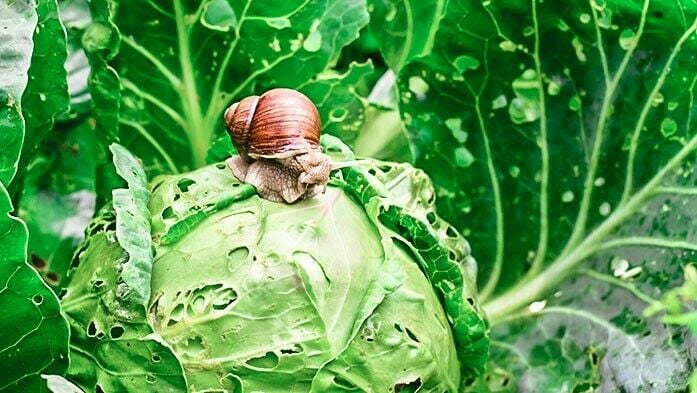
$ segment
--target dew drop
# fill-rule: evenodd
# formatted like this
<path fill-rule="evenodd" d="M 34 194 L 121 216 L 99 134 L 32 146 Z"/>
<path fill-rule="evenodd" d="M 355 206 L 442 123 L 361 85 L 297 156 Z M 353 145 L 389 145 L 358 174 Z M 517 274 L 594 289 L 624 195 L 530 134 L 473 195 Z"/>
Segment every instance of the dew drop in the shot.
<path fill-rule="evenodd" d="M 581 99 L 578 95 L 574 95 L 569 99 L 569 103 L 568 106 L 569 110 L 576 112 L 577 111 L 581 108 Z"/>
<path fill-rule="evenodd" d="M 584 13 L 580 15 L 579 20 L 583 23 L 585 24 L 590 22 L 591 18 L 590 14 Z"/>
<path fill-rule="evenodd" d="M 605 179 L 602 177 L 600 177 L 595 179 L 594 184 L 596 187 L 600 187 L 604 185 L 605 183 Z"/>
<path fill-rule="evenodd" d="M 562 194 L 562 201 L 566 203 L 572 202 L 574 199 L 574 194 L 572 191 L 568 190 Z"/>
<path fill-rule="evenodd" d="M 474 158 L 470 151 L 462 146 L 455 149 L 454 154 L 455 163 L 457 166 L 465 168 L 471 166 L 474 161 Z"/>
<path fill-rule="evenodd" d="M 46 94 L 42 93 L 41 94 L 40 92 L 39 97 L 42 102 L 44 102 L 48 99 L 47 98 Z"/>
<path fill-rule="evenodd" d="M 599 210 L 600 215 L 604 216 L 608 216 L 610 214 L 611 208 L 610 204 L 608 202 L 604 202 L 600 205 Z"/>
<path fill-rule="evenodd" d="M 678 106 L 679 105 L 678 102 L 672 101 L 668 103 L 668 110 L 670 111 L 674 111 Z"/>
<path fill-rule="evenodd" d="M 673 135 L 677 132 L 677 128 L 678 128 L 677 124 L 673 119 L 669 118 L 665 118 L 661 123 L 660 130 L 664 137 L 669 137 Z"/>
<path fill-rule="evenodd" d="M 499 44 L 500 49 L 507 52 L 515 52 L 517 47 L 516 44 L 511 41 L 507 40 L 503 41 Z"/>
<path fill-rule="evenodd" d="M 519 176 L 520 172 L 520 168 L 517 166 L 511 166 L 509 169 L 509 175 L 510 173 L 511 177 L 516 178 Z"/>
<path fill-rule="evenodd" d="M 657 107 L 662 103 L 664 102 L 664 98 L 662 94 L 659 92 L 655 94 L 651 102 L 651 104 L 653 107 Z"/>
<path fill-rule="evenodd" d="M 634 32 L 630 29 L 626 29 L 621 32 L 621 33 L 619 37 L 619 43 L 621 48 L 625 50 L 628 50 L 632 48 L 636 43 L 636 36 Z"/>
<path fill-rule="evenodd" d="M 429 90 L 429 86 L 424 79 L 419 76 L 413 76 L 409 78 L 409 90 L 417 95 L 417 99 L 423 99 L 428 91 Z"/>
<path fill-rule="evenodd" d="M 468 70 L 476 70 L 480 65 L 480 61 L 472 57 L 464 55 L 461 55 L 456 58 L 453 63 L 457 70 L 462 73 Z"/>
<path fill-rule="evenodd" d="M 509 115 L 514 124 L 519 124 L 536 121 L 540 115 L 540 106 L 539 97 L 537 90 L 541 83 L 537 76 L 536 70 L 531 69 L 526 69 L 522 75 L 513 81 L 512 86 L 516 96 L 511 102 L 509 106 Z"/>
<path fill-rule="evenodd" d="M 545 307 L 546 306 L 546 302 L 547 301 L 544 300 L 540 301 L 534 302 L 529 305 L 528 310 L 532 313 L 538 313 L 542 311 Z"/>
<path fill-rule="evenodd" d="M 495 98 L 492 102 L 492 109 L 496 110 L 507 106 L 508 103 L 506 97 L 502 94 Z"/>
<path fill-rule="evenodd" d="M 560 90 L 560 85 L 554 81 L 550 81 L 547 88 L 547 93 L 551 96 L 555 96 L 559 94 Z"/>
<path fill-rule="evenodd" d="M 463 143 L 468 139 L 468 133 L 462 130 L 462 119 L 458 118 L 450 118 L 445 121 L 445 125 L 449 128 L 453 136 L 458 142 Z"/>
<path fill-rule="evenodd" d="M 531 26 L 526 26 L 523 30 L 523 35 L 526 36 L 530 36 L 534 34 L 534 28 Z"/>

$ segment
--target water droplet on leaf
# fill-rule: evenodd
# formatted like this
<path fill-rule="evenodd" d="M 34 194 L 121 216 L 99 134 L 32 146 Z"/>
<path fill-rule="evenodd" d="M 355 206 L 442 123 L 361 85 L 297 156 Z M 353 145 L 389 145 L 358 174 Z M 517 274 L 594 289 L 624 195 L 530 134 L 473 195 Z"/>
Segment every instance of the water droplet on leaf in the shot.
<path fill-rule="evenodd" d="M 523 72 L 522 76 L 513 81 L 512 86 L 516 96 L 511 102 L 509 106 L 509 114 L 512 121 L 516 124 L 521 124 L 527 122 L 532 122 L 538 119 L 540 115 L 540 106 L 538 89 L 541 83 L 537 76 L 536 70 L 528 69 Z"/>
<path fill-rule="evenodd" d="M 622 48 L 622 49 L 627 50 L 631 49 L 635 44 L 636 42 L 635 32 L 630 29 L 626 29 L 621 32 L 621 33 L 619 37 L 619 43 Z"/>
<path fill-rule="evenodd" d="M 590 22 L 591 18 L 590 14 L 584 13 L 580 15 L 579 20 L 583 23 L 585 24 Z"/>
<path fill-rule="evenodd" d="M 673 119 L 669 118 L 665 118 L 661 123 L 660 130 L 663 135 L 663 136 L 668 137 L 673 135 L 677 132 L 677 128 L 678 128 L 677 124 Z"/>
<path fill-rule="evenodd" d="M 568 108 L 572 111 L 576 112 L 577 111 L 581 108 L 581 100 L 579 96 L 575 95 L 570 98 Z"/>
<path fill-rule="evenodd" d="M 504 41 L 502 41 L 499 45 L 499 46 L 503 51 L 510 52 L 515 52 L 516 48 L 516 44 L 508 40 Z"/>
<path fill-rule="evenodd" d="M 462 73 L 468 70 L 474 70 L 478 68 L 480 64 L 478 60 L 472 57 L 464 55 L 461 55 L 456 58 L 453 64 L 460 73 Z"/>
<path fill-rule="evenodd" d="M 495 98 L 492 102 L 492 109 L 496 110 L 507 106 L 508 103 L 506 97 L 502 94 Z"/>
<path fill-rule="evenodd" d="M 599 210 L 600 215 L 605 216 L 609 215 L 611 211 L 611 207 L 609 203 L 608 202 L 604 202 L 600 205 Z"/>
<path fill-rule="evenodd" d="M 463 143 L 467 140 L 468 135 L 467 132 L 463 131 L 461 127 L 462 125 L 462 119 L 458 118 L 450 118 L 445 121 L 446 126 L 449 128 L 453 136 L 458 142 Z"/>
<path fill-rule="evenodd" d="M 425 80 L 419 76 L 413 76 L 409 78 L 409 90 L 417 95 L 417 99 L 423 99 L 428 91 L 429 90 L 429 86 Z"/>
<path fill-rule="evenodd" d="M 574 193 L 571 191 L 567 191 L 563 193 L 562 197 L 562 201 L 566 203 L 572 202 L 574 199 Z"/>
<path fill-rule="evenodd" d="M 511 166 L 509 170 L 509 175 L 510 173 L 511 177 L 516 178 L 519 176 L 520 172 L 520 168 L 517 166 Z"/>
<path fill-rule="evenodd" d="M 465 168 L 470 166 L 474 162 L 474 158 L 470 151 L 463 147 L 457 147 L 454 152 L 455 163 L 457 166 Z"/>
<path fill-rule="evenodd" d="M 559 94 L 561 88 L 559 84 L 554 81 L 550 81 L 547 88 L 547 93 L 551 96 L 555 96 Z"/>

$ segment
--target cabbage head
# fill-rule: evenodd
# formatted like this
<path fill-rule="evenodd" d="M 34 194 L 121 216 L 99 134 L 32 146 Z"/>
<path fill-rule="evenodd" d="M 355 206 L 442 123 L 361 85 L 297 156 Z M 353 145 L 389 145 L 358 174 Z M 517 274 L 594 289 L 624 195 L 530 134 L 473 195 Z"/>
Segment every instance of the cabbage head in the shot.
<path fill-rule="evenodd" d="M 114 191 L 113 203 L 103 209 L 87 230 L 87 238 L 74 259 L 69 284 L 62 303 L 71 323 L 73 353 L 69 376 L 87 391 L 331 392 L 459 392 L 467 381 L 481 372 L 488 352 L 488 330 L 475 301 L 473 280 L 476 269 L 466 241 L 434 213 L 434 190 L 426 174 L 407 165 L 372 161 L 336 172 L 325 194 L 290 206 L 258 198 L 252 187 L 238 182 L 222 162 L 180 175 L 158 177 L 148 184 L 139 162 L 118 145 L 112 146 L 118 173 L 126 180 L 128 187 Z M 345 159 L 350 154 L 338 146 L 333 153 Z"/>

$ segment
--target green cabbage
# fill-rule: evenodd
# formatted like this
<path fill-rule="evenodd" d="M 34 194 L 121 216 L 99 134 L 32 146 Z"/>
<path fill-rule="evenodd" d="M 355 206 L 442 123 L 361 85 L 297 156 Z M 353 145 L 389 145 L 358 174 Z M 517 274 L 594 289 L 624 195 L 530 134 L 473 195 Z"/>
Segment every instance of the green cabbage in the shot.
<path fill-rule="evenodd" d="M 252 187 L 239 183 L 222 163 L 181 175 L 160 177 L 151 182 L 147 208 L 152 241 L 138 244 L 125 222 L 136 222 L 143 209 L 121 209 L 138 203 L 117 203 L 117 190 L 113 207 L 107 206 L 89 228 L 86 241 L 75 258 L 71 281 L 63 300 L 73 330 L 73 347 L 77 347 L 69 375 L 85 389 L 121 390 L 144 389 L 170 391 L 183 382 L 175 373 L 180 366 L 190 391 L 289 392 L 413 392 L 458 392 L 462 383 L 482 370 L 488 352 L 488 330 L 475 302 L 473 278 L 476 268 L 465 240 L 434 214 L 434 191 L 427 176 L 408 165 L 375 162 L 337 172 L 324 195 L 292 205 L 269 202 L 256 196 Z M 150 300 L 144 304 L 137 295 L 145 292 L 132 279 L 133 266 L 153 268 L 149 280 Z M 142 250 L 153 248 L 152 260 Z M 129 370 L 129 375 L 119 375 L 113 370 Z M 128 202 L 140 199 L 134 192 Z"/>

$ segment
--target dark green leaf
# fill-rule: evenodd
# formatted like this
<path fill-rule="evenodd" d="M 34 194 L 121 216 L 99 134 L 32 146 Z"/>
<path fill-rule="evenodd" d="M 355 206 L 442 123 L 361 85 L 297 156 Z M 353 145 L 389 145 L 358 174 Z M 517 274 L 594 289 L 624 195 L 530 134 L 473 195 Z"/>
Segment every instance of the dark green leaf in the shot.
<path fill-rule="evenodd" d="M 339 137 L 347 144 L 352 145 L 359 133 L 364 123 L 365 113 L 368 103 L 366 97 L 361 96 L 354 87 L 374 71 L 371 61 L 363 64 L 351 63 L 348 70 L 343 75 L 333 71 L 328 71 L 318 75 L 311 81 L 299 87 L 300 91 L 307 95 L 317 106 L 320 114 L 323 128 L 321 132 Z"/>
<path fill-rule="evenodd" d="M 25 131 L 25 126 L 20 103 L 28 82 L 28 74 L 33 48 L 32 36 L 37 22 L 37 16 L 33 0 L 21 0 L 12 2 L 0 1 L 0 131 L 0 184 L 7 187 L 17 171 L 17 163 L 22 147 Z"/>
<path fill-rule="evenodd" d="M 324 71 L 338 56 L 342 48 L 357 37 L 358 31 L 369 22 L 365 2 L 357 0 L 330 0 L 311 2 L 298 0 L 279 2 L 249 0 L 232 2 L 208 0 L 195 3 L 181 0 L 143 2 L 128 0 L 121 2 L 115 19 L 122 34 L 122 46 L 113 64 L 119 71 L 124 87 L 120 122 L 122 142 L 137 153 L 154 172 L 176 172 L 181 168 L 191 168 L 203 165 L 212 141 L 222 130 L 222 112 L 232 102 L 252 93 L 260 93 L 272 87 L 298 87 Z"/>
<path fill-rule="evenodd" d="M 654 319 L 638 318 L 648 328 L 633 332 L 630 315 L 640 315 L 646 303 L 632 294 L 596 294 L 603 289 L 592 279 L 572 279 L 582 267 L 617 279 L 620 284 L 636 280 L 644 293 L 661 293 L 678 284 L 674 272 L 692 256 L 682 250 L 694 250 L 692 227 L 695 183 L 691 162 L 697 145 L 694 116 L 697 9 L 692 1 L 637 3 L 621 1 L 521 2 L 452 0 L 449 4 L 431 54 L 404 67 L 398 77 L 403 120 L 411 134 L 417 164 L 429 172 L 437 187 L 439 211 L 470 239 L 479 262 L 484 308 L 497 328 L 495 339 L 504 343 L 496 351 L 488 380 L 511 383 L 501 389 L 551 391 L 598 389 L 602 391 L 670 391 L 685 388 L 690 360 L 680 339 L 686 330 L 665 329 Z M 543 326 L 519 334 L 505 321 L 522 311 L 525 316 L 541 307 L 546 310 L 536 324 Z M 614 276 L 613 259 L 629 261 L 630 269 Z M 590 350 L 597 351 L 600 371 L 592 368 L 586 357 Z M 510 361 L 519 351 L 527 363 Z M 500 352 L 514 350 L 502 359 Z"/>
<path fill-rule="evenodd" d="M 68 366 L 68 351 L 69 329 L 56 297 L 39 276 L 26 262 L 27 228 L 21 220 L 10 215 L 12 208 L 9 196 L 4 186 L 0 183 L 0 281 L 2 289 L 0 293 L 0 306 L 4 314 L 0 321 L 0 367 L 4 370 L 0 374 L 0 390 L 18 392 L 36 392 L 44 390 L 46 383 L 40 376 L 44 374 L 62 374 Z"/>
<path fill-rule="evenodd" d="M 434 40 L 444 13 L 447 0 L 432 0 L 428 1 L 416 0 L 369 0 L 371 20 L 371 29 L 376 37 L 386 61 L 392 70 L 398 71 L 412 60 L 417 57 L 429 54 L 434 44 Z"/>
<path fill-rule="evenodd" d="M 38 20 L 33 37 L 34 45 L 28 83 L 22 98 L 22 112 L 26 123 L 24 143 L 22 149 L 22 154 L 19 164 L 20 172 L 24 172 L 36 153 L 40 145 L 53 130 L 56 117 L 68 111 L 69 99 L 66 70 L 64 66 L 67 57 L 66 38 L 66 32 L 59 18 L 57 0 L 39 0 L 36 8 Z"/>

